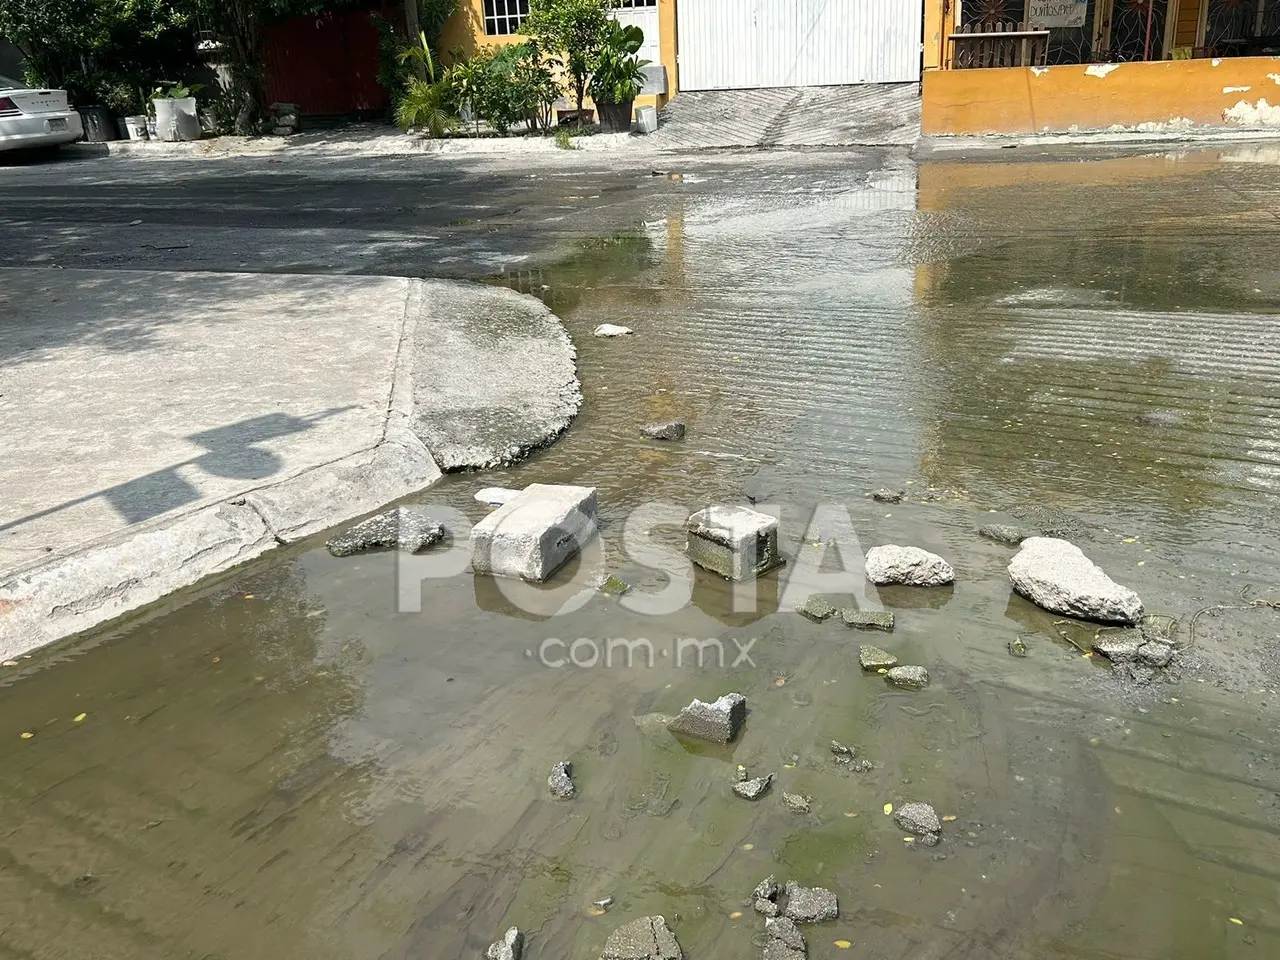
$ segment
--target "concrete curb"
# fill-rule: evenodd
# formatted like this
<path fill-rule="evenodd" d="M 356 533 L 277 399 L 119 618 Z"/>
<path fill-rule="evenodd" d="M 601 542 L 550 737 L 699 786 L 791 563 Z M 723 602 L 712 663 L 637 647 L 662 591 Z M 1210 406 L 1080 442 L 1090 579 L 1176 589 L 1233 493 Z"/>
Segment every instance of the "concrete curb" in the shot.
<path fill-rule="evenodd" d="M 90 629 L 156 601 L 213 574 L 222 573 L 282 545 L 292 544 L 433 485 L 443 476 L 440 465 L 413 428 L 424 412 L 415 406 L 415 339 L 433 281 L 409 281 L 381 439 L 369 448 L 328 463 L 317 464 L 234 497 L 135 526 L 0 582 L 0 659 L 10 659 Z M 491 296 L 519 301 L 545 325 L 534 337 L 550 334 L 546 354 L 569 366 L 573 396 L 564 396 L 564 369 L 555 370 L 550 379 L 519 378 L 523 396 L 504 395 L 498 399 L 545 411 L 542 416 L 506 425 L 510 435 L 476 438 L 477 450 L 493 446 L 523 452 L 551 441 L 565 429 L 581 405 L 573 347 L 561 324 L 540 301 L 508 290 L 449 283 L 445 307 L 473 299 L 482 311 Z M 459 356 L 460 351 L 480 352 L 484 340 L 455 339 L 442 352 L 432 324 L 432 354 L 450 353 L 445 360 L 464 367 L 485 364 L 483 356 Z M 473 385 L 482 396 L 475 420 L 450 422 L 455 437 L 462 423 L 487 424 L 494 399 Z M 550 398 L 534 395 L 550 388 Z"/>
<path fill-rule="evenodd" d="M 996 151 L 1018 147 L 1041 147 L 1045 148 L 1086 146 L 1093 147 L 1134 146 L 1183 143 L 1201 145 L 1220 143 L 1231 144 L 1280 140 L 1280 129 L 1207 129 L 1170 132 L 1143 132 L 1139 131 L 1018 135 L 944 136 L 923 137 L 916 143 L 915 156 L 924 158 L 956 153 Z"/>

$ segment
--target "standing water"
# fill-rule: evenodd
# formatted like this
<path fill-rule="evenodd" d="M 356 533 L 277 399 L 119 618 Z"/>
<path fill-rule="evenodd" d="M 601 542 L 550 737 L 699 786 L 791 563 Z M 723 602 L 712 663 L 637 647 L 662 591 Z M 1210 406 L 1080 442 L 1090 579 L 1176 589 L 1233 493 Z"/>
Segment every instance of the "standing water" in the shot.
<path fill-rule="evenodd" d="M 319 542 L 248 566 L 101 633 L 2 668 L 1 683 L 0 957 L 475 958 L 511 924 L 526 930 L 532 960 L 596 959 L 609 932 L 639 915 L 664 914 L 691 960 L 755 956 L 762 925 L 748 898 L 768 873 L 838 893 L 840 919 L 806 928 L 811 958 L 1254 958 L 1280 955 L 1280 773 L 1276 747 L 1279 599 L 1280 365 L 1275 158 L 1250 148 L 1076 163 L 904 163 L 866 176 L 834 160 L 700 168 L 697 175 L 637 181 L 635 221 L 560 262 L 497 279 L 547 299 L 578 344 L 584 413 L 559 443 L 506 472 L 452 476 L 417 499 L 443 514 L 482 518 L 478 487 L 580 482 L 599 488 L 602 541 L 542 589 L 459 575 L 422 581 L 419 612 L 399 612 L 397 556 L 331 558 Z M 1088 652 L 1098 628 L 1053 617 L 1010 593 L 1005 568 L 1014 549 L 978 537 L 976 527 L 999 520 L 1067 536 L 1171 625 L 1179 659 L 1151 684 L 1139 685 Z M 678 611 L 648 616 L 604 592 L 556 615 L 604 572 L 652 594 L 670 583 L 623 543 L 636 516 L 682 517 L 711 502 L 773 505 L 790 565 L 760 581 L 751 603 L 701 571 Z M 954 588 L 880 590 L 897 630 L 873 635 L 796 616 L 785 591 L 799 552 L 830 537 L 817 509 L 848 513 L 860 545 L 913 544 L 945 556 L 958 571 Z M 677 742 L 653 717 L 734 690 L 746 695 L 751 713 L 738 740 L 724 747 Z M 871 641 L 931 671 L 926 690 L 898 692 L 858 667 L 858 643 Z M 908 842 L 884 807 L 925 800 L 947 818 L 938 847 Z M 750 803 L 729 790 L 737 767 L 775 776 L 772 792 Z M 592 659 L 610 639 L 649 640 L 654 661 Z M 677 417 L 688 421 L 688 439 L 667 445 L 641 438 L 640 425 Z M 577 797 L 552 800 L 545 777 L 559 760 L 572 760 Z M 677 658 L 679 638 L 719 639 L 725 658 Z M 853 745 L 875 768 L 856 774 L 833 762 L 830 740 Z M 604 321 L 633 327 L 633 338 L 592 338 Z M 809 813 L 791 812 L 781 792 L 811 797 Z M 906 494 L 894 505 L 867 496 L 883 486 Z M 653 539 L 674 548 L 682 533 L 670 523 Z"/>

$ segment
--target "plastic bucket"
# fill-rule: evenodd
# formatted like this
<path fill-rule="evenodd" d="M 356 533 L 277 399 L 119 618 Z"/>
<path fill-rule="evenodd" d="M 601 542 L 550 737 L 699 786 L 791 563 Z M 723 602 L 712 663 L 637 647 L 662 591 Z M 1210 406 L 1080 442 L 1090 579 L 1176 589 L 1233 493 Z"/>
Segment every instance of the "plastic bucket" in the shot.
<path fill-rule="evenodd" d="M 201 132 L 195 97 L 178 99 L 157 98 L 153 101 L 156 115 L 156 129 L 159 139 L 166 141 L 181 141 L 200 140 Z"/>

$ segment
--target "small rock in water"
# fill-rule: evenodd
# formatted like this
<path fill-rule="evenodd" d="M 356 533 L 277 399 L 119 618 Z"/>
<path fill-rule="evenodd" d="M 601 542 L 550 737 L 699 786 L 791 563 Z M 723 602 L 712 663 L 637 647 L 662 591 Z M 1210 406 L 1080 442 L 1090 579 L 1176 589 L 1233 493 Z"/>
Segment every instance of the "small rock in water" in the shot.
<path fill-rule="evenodd" d="M 782 800 L 785 806 L 794 813 L 803 814 L 809 813 L 811 809 L 810 805 L 811 798 L 801 795 L 782 792 Z"/>
<path fill-rule="evenodd" d="M 773 774 L 733 783 L 732 788 L 733 792 L 738 796 L 748 800 L 756 800 L 766 792 L 773 779 Z"/>
<path fill-rule="evenodd" d="M 683 954 L 674 934 L 662 916 L 648 916 L 631 922 L 615 930 L 606 941 L 600 960 L 683 960 Z"/>
<path fill-rule="evenodd" d="M 629 584 L 612 575 L 609 575 L 600 581 L 598 589 L 603 593 L 614 596 L 621 596 L 629 592 L 631 588 Z"/>
<path fill-rule="evenodd" d="M 633 330 L 625 326 L 606 323 L 596 327 L 594 331 L 594 336 L 608 338 L 629 335 L 633 335 Z"/>
<path fill-rule="evenodd" d="M 734 739 L 746 715 L 746 698 L 737 693 L 730 693 L 722 696 L 711 704 L 695 699 L 675 718 L 668 723 L 668 729 L 674 733 L 718 743 L 728 743 Z"/>
<path fill-rule="evenodd" d="M 862 669 L 872 671 L 896 667 L 899 661 L 896 656 L 873 645 L 863 644 L 859 650 L 859 662 Z"/>
<path fill-rule="evenodd" d="M 780 908 L 776 902 L 768 899 L 756 898 L 753 903 L 754 910 L 766 917 L 775 917 L 780 915 Z"/>
<path fill-rule="evenodd" d="M 1157 675 L 1158 671 L 1153 667 L 1138 663 L 1129 663 L 1125 665 L 1131 679 L 1139 685 L 1146 685 L 1152 682 Z"/>
<path fill-rule="evenodd" d="M 573 764 L 569 761 L 560 761 L 553 766 L 548 781 L 549 788 L 554 797 L 561 799 L 570 799 L 576 794 L 576 788 L 571 777 Z"/>
<path fill-rule="evenodd" d="M 1175 648 L 1172 644 L 1158 640 L 1149 640 L 1137 648 L 1137 659 L 1146 665 L 1164 668 L 1172 661 L 1175 654 Z"/>
<path fill-rule="evenodd" d="M 885 675 L 886 682 L 894 686 L 907 689 L 921 689 L 927 686 L 929 682 L 929 675 L 927 670 L 920 666 L 907 665 L 894 667 L 888 670 Z"/>
<path fill-rule="evenodd" d="M 1128 663 L 1137 659 L 1139 649 L 1142 644 L 1141 636 L 1135 631 L 1127 631 L 1123 633 L 1104 634 L 1093 642 L 1092 649 L 1098 653 L 1108 658 L 1112 663 L 1119 664 Z"/>
<path fill-rule="evenodd" d="M 400 507 L 362 521 L 328 542 L 327 549 L 334 557 L 345 557 L 367 551 L 396 547 L 410 553 L 416 553 L 442 540 L 445 534 L 443 526 L 422 513 L 405 507 Z"/>
<path fill-rule="evenodd" d="M 779 917 L 766 920 L 765 931 L 770 939 L 779 941 L 790 948 L 803 952 L 808 948 L 803 934 L 794 921 L 787 917 Z"/>
<path fill-rule="evenodd" d="M 676 441 L 683 440 L 686 435 L 686 423 L 682 420 L 675 420 L 665 423 L 648 425 L 641 428 L 641 434 L 650 439 L 666 441 Z"/>
<path fill-rule="evenodd" d="M 518 928 L 513 926 L 507 930 L 502 939 L 491 944 L 486 951 L 486 960 L 521 960 L 524 938 Z"/>
<path fill-rule="evenodd" d="M 892 632 L 894 628 L 894 613 L 887 611 L 859 610 L 851 608 L 845 608 L 841 613 L 844 623 L 851 628 L 880 630 L 887 632 Z"/>
<path fill-rule="evenodd" d="M 785 915 L 794 921 L 813 922 L 835 919 L 838 917 L 838 903 L 836 895 L 830 891 L 819 887 L 809 888 L 790 881 L 786 886 L 786 904 Z"/>
<path fill-rule="evenodd" d="M 1077 547 L 1065 540 L 1047 537 L 1031 537 L 1024 541 L 1008 566 L 1008 575 L 1015 591 L 1043 608 L 1056 613 L 1088 620 L 1129 625 L 1137 624 L 1143 618 L 1143 604 L 1136 592 L 1113 581 Z"/>
<path fill-rule="evenodd" d="M 874 764 L 868 760 L 864 759 L 853 760 L 848 766 L 854 773 L 864 773 L 869 772 L 875 769 Z"/>
<path fill-rule="evenodd" d="M 1026 657 L 1028 651 L 1025 643 L 1020 637 L 1016 637 L 1008 642 L 1008 650 L 1011 655 L 1017 657 Z"/>
<path fill-rule="evenodd" d="M 889 504 L 896 504 L 901 502 L 903 498 L 903 493 L 885 488 L 880 488 L 872 493 L 872 498 L 877 502 Z"/>
<path fill-rule="evenodd" d="M 837 611 L 836 607 L 822 596 L 809 596 L 804 603 L 796 608 L 798 613 L 810 620 L 816 622 L 822 622 L 834 615 Z"/>
<path fill-rule="evenodd" d="M 480 503 L 492 506 L 500 506 L 516 496 L 522 491 L 499 487 L 486 487 L 474 493 L 474 499 Z"/>
<path fill-rule="evenodd" d="M 830 741 L 830 749 L 832 753 L 838 756 L 852 757 L 856 754 L 856 750 L 836 740 Z"/>
<path fill-rule="evenodd" d="M 884 585 L 937 586 L 952 583 L 955 578 L 954 569 L 940 556 L 916 547 L 906 547 L 890 544 L 872 548 L 867 554 L 865 564 L 866 576 L 873 584 Z"/>
<path fill-rule="evenodd" d="M 895 821 L 902 830 L 918 835 L 933 834 L 941 831 L 941 821 L 934 808 L 929 804 L 918 802 L 905 803 L 895 810 L 893 815 Z"/>
<path fill-rule="evenodd" d="M 1016 546 L 1029 537 L 1031 534 L 1017 527 L 1003 524 L 990 524 L 978 528 L 978 533 L 985 538 L 1005 545 Z"/>
<path fill-rule="evenodd" d="M 769 875 L 756 886 L 753 892 L 753 899 L 758 900 L 776 900 L 780 890 L 780 886 L 777 881 L 775 875 Z"/>

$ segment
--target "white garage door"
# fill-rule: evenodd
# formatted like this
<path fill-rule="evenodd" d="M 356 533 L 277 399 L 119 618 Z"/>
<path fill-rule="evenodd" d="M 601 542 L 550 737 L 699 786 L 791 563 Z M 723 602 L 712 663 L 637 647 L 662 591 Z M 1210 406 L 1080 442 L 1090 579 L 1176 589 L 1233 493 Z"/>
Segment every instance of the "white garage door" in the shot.
<path fill-rule="evenodd" d="M 923 0 L 681 0 L 677 3 L 678 83 L 681 90 L 729 89 L 904 82 L 920 79 Z"/>

